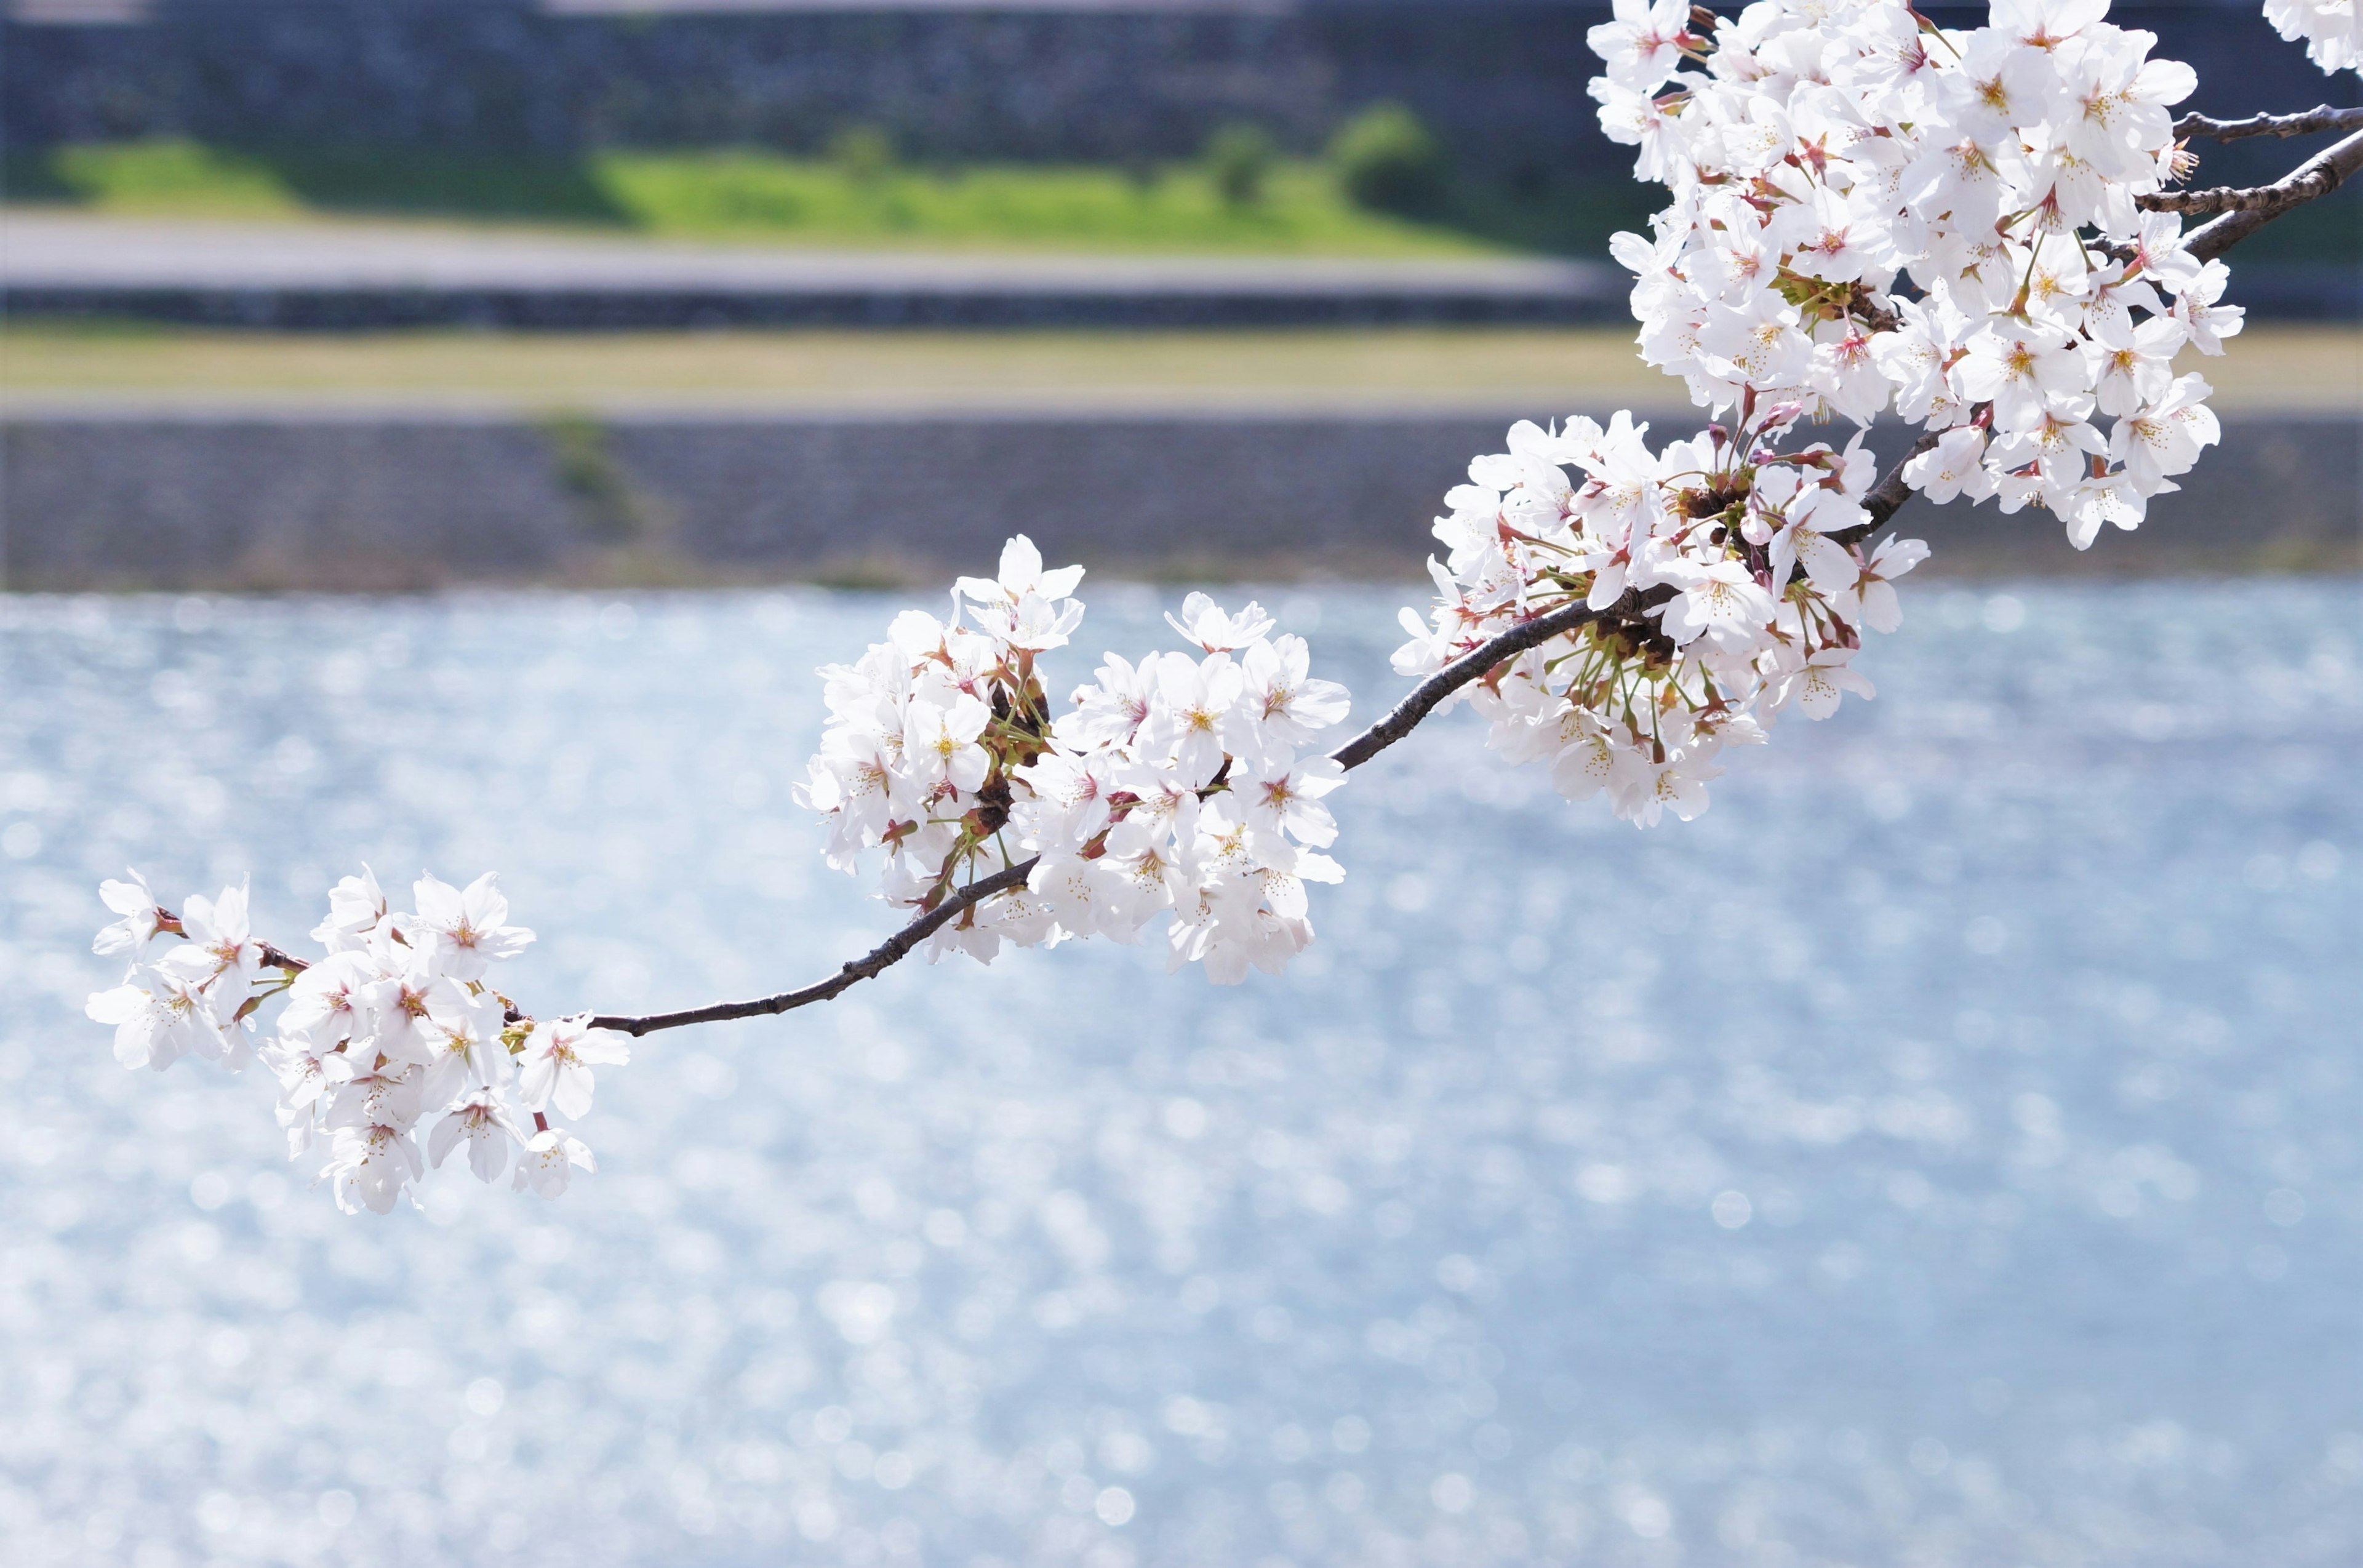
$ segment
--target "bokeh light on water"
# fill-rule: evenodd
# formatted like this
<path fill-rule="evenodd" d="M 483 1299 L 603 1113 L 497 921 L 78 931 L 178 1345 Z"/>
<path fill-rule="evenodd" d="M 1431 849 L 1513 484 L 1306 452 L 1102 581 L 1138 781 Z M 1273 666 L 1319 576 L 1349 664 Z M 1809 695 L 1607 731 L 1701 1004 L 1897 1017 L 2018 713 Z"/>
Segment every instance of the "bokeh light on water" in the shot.
<path fill-rule="evenodd" d="M 1736 756 L 1705 818 L 1642 834 L 1498 766 L 1459 732 L 1419 735 L 1338 796 L 1348 883 L 1315 892 L 1321 941 L 1291 975 L 1227 992 L 1106 943 L 897 972 L 826 1010 L 648 1040 L 583 1126 L 603 1170 L 555 1206 L 440 1173 L 421 1213 L 346 1218 L 283 1161 L 263 1079 L 122 1073 L 79 1005 L 110 973 L 88 953 L 96 878 L 137 862 L 170 895 L 251 873 L 263 930 L 291 940 L 354 863 L 460 879 L 494 866 L 540 943 L 509 977 L 542 1010 L 698 1002 L 814 977 L 886 928 L 786 794 L 818 729 L 815 664 L 853 653 L 885 623 L 883 600 L 825 595 L 467 597 L 393 602 L 0 601 L 0 1549 L 8 1563 L 2351 1563 L 2363 1554 L 2363 1215 L 2354 994 L 2363 721 L 2351 582 L 1922 590 L 1866 665 L 1882 698 Z M 1392 595 L 1284 591 L 1266 597 L 1372 711 L 1391 692 Z M 1155 646 L 1152 596 L 1099 594 L 1083 646 Z"/>

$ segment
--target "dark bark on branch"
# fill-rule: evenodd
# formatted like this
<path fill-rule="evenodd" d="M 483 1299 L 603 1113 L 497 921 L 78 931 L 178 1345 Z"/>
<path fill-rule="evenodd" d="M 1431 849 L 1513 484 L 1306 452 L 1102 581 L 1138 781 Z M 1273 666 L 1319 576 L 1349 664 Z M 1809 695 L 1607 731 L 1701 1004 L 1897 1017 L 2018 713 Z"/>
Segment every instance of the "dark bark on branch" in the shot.
<path fill-rule="evenodd" d="M 1498 636 L 1425 680 L 1374 725 L 1331 753 L 1333 759 L 1350 771 L 1403 738 L 1453 693 L 1490 673 L 1501 663 L 1550 639 L 1605 617 L 1612 612 L 1591 610 L 1580 600 L 1537 617 Z"/>
<path fill-rule="evenodd" d="M 2196 113 L 2182 117 L 2172 128 L 2174 137 L 2184 139 L 2199 136 L 2224 142 L 2258 137 L 2284 138 L 2363 128 L 2363 108 L 2334 108 L 2325 105 L 2310 111 L 2282 115 L 2260 114 L 2240 120 L 2218 121 Z"/>
<path fill-rule="evenodd" d="M 1850 545 L 1858 543 L 1891 519 L 1914 494 L 1903 479 L 1904 467 L 1914 459 L 1936 448 L 1941 432 L 1928 431 L 1920 436 L 1909 452 L 1888 470 L 1865 495 L 1862 505 L 1869 516 L 1865 523 L 1829 534 L 1836 542 Z"/>
<path fill-rule="evenodd" d="M 2272 185 L 2242 189 L 2224 187 L 2198 191 L 2159 193 L 2136 198 L 2136 206 L 2149 211 L 2221 213 L 2226 216 L 2192 232 L 2186 244 L 2202 261 L 2211 259 L 2266 223 L 2296 207 L 2326 195 L 2363 166 L 2363 132 L 2357 132 L 2328 148 Z"/>
<path fill-rule="evenodd" d="M 935 932 L 982 901 L 1024 884 L 1037 861 L 1032 857 L 958 889 L 935 908 L 917 917 L 860 959 L 848 962 L 826 981 L 794 991 L 744 1002 L 722 1003 L 677 1012 L 642 1017 L 594 1016 L 591 1025 L 640 1037 L 656 1030 L 780 1013 L 832 998 L 860 981 L 872 978 L 904 957 Z"/>
<path fill-rule="evenodd" d="M 986 899 L 1024 884 L 1036 862 L 1030 859 L 966 886 L 827 979 L 799 990 L 761 998 L 646 1017 L 594 1016 L 593 1025 L 638 1036 L 689 1025 L 777 1014 L 829 999 L 900 962 L 936 931 Z M 1594 612 L 1577 600 L 1504 632 L 1427 678 L 1369 728 L 1331 753 L 1347 769 L 1358 767 L 1403 738 L 1454 693 L 1533 647 L 1594 621 L 1623 617 L 1624 606 Z M 2281 213 L 2327 194 L 2363 165 L 2363 133 L 2357 133 L 2308 161 L 2266 192 L 2280 193 L 2271 203 L 2229 212 L 2189 235 L 2188 249 L 2202 261 L 2212 260 Z M 1891 521 L 1914 495 L 1902 477 L 1905 463 L 1936 445 L 1937 432 L 1923 434 L 1906 457 L 1892 467 L 1864 497 L 1869 523 L 1830 537 L 1852 544 Z M 2344 128 L 2346 120 L 2291 130 L 2239 128 L 2258 122 L 2233 122 L 2236 135 L 2296 135 L 2307 129 Z M 2363 111 L 2320 111 L 2299 121 L 2331 116 L 2363 116 Z M 2203 130 L 2185 131 L 2178 125 L 2178 134 L 2217 134 Z"/>

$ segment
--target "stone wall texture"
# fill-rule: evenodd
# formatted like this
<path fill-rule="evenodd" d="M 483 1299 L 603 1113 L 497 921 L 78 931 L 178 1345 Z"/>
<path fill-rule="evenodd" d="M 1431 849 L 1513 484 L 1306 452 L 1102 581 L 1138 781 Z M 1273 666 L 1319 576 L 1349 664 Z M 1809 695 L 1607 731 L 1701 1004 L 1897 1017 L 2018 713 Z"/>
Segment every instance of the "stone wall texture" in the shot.
<path fill-rule="evenodd" d="M 1218 124 L 1249 119 L 1308 150 L 1355 109 L 1381 99 L 1406 101 L 1436 127 L 1463 166 L 1516 178 L 1625 174 L 1631 159 L 1599 137 L 1583 83 L 1596 67 L 1582 38 L 1608 11 L 1592 0 L 1210 0 L 1033 9 L 1021 6 L 676 10 L 644 16 L 546 13 L 523 0 L 152 0 L 142 21 L 103 25 L 26 21 L 19 6 L 0 44 L 0 128 L 12 147 L 171 133 L 237 144 L 494 147 L 560 153 L 588 147 L 750 144 L 812 150 L 848 123 L 880 125 L 917 158 L 1147 160 L 1190 154 Z M 2114 19 L 2159 33 L 2162 52 L 2202 65 L 2202 87 L 2190 106 L 2222 113 L 2313 106 L 2325 81 L 2247 4 L 2223 4 L 2118 6 Z M 2284 164 L 2286 149 L 2247 143 L 2210 154 L 2210 172 L 2234 182 Z M 1974 25 L 1984 7 L 1931 6 L 1947 24 Z"/>
<path fill-rule="evenodd" d="M 314 419 L 56 415 L 0 422 L 0 582 L 19 590 L 258 588 L 405 589 L 478 582 L 937 582 L 989 562 L 1008 532 L 1027 531 L 1051 557 L 1133 576 L 1415 576 L 1430 547 L 1428 524 L 1472 452 L 1499 449 L 1506 417 L 723 418 L 719 417 Z M 2178 495 L 2158 497 L 2146 527 L 2078 555 L 2049 515 L 1915 503 L 1903 522 L 1936 546 L 1942 569 L 1994 573 L 2133 572 L 2363 566 L 2363 452 L 2353 418 L 2236 419 Z M 1668 410 L 1666 428 L 1696 417 Z"/>

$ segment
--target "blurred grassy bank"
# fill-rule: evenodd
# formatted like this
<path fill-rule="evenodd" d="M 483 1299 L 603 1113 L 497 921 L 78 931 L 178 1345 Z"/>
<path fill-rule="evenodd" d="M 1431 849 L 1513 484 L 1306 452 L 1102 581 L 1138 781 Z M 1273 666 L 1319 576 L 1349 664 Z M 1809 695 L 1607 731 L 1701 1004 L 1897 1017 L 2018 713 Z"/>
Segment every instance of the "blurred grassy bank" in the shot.
<path fill-rule="evenodd" d="M 262 220 L 363 217 L 551 225 L 666 238 L 856 246 L 1399 257 L 1459 256 L 1512 252 L 1601 254 L 1611 232 L 1647 221 L 1650 191 L 1618 177 L 1524 190 L 1447 178 L 1425 199 L 1402 212 L 1352 199 L 1345 172 L 1331 161 L 1260 155 L 1133 168 L 998 164 L 919 166 L 895 161 L 890 149 L 852 147 L 828 158 L 795 158 L 760 150 L 597 152 L 566 160 L 460 152 L 227 149 L 183 140 L 147 140 L 9 151 L 5 166 L 7 200 L 132 216 Z"/>
<path fill-rule="evenodd" d="M 527 409 L 777 408 L 815 412 L 908 408 L 1151 409 L 1516 409 L 1539 417 L 1616 407 L 1680 408 L 1681 385 L 1639 362 L 1627 328 L 1390 329 L 1168 332 L 979 332 L 740 331 L 506 335 L 460 330 L 281 336 L 124 324 L 26 321 L 0 336 L 0 391 L 17 406 L 104 404 Z M 2213 360 L 2185 351 L 2183 368 L 2202 371 L 2224 411 L 2363 412 L 2363 327 L 2255 326 Z"/>
<path fill-rule="evenodd" d="M 63 145 L 0 154 L 6 201 L 135 216 L 256 220 L 358 217 L 553 226 L 665 238 L 915 248 L 1400 257 L 1522 253 L 1598 256 L 1617 229 L 1643 228 L 1663 193 L 1632 180 L 1624 165 L 1527 177 L 1516 183 L 1457 174 L 1441 162 L 1422 199 L 1397 208 L 1353 197 L 1353 172 L 1337 159 L 1282 158 L 1267 148 L 1242 161 L 1215 142 L 1201 159 L 1153 165 L 915 164 L 897 161 L 890 146 L 856 139 L 828 157 L 793 157 L 768 150 L 604 150 L 573 157 L 358 148 L 232 148 L 172 139 Z M 2363 263 L 2363 198 L 2319 202 L 2276 222 L 2242 247 L 2252 261 Z"/>

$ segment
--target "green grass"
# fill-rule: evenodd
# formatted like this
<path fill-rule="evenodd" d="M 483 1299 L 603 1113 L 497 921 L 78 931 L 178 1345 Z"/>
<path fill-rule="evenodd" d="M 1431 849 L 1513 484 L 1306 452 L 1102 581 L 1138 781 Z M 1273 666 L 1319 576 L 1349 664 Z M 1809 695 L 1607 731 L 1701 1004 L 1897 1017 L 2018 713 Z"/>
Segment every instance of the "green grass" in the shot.
<path fill-rule="evenodd" d="M 1624 166 L 1520 184 L 1458 179 L 1435 214 L 1417 220 L 1355 206 L 1322 162 L 1283 160 L 1271 170 L 1259 200 L 1226 203 L 1204 169 L 1187 164 L 1128 171 L 1110 167 L 998 164 L 929 167 L 898 164 L 871 172 L 760 150 L 598 152 L 577 158 L 363 149 L 234 149 L 174 139 L 77 144 L 6 154 L 0 172 L 7 199 L 127 215 L 234 219 L 294 218 L 324 215 L 536 223 L 668 238 L 860 246 L 1407 257 L 1514 252 L 1600 256 L 1615 229 L 1643 228 L 1663 194 L 1624 176 Z M 2363 197 L 2345 193 L 2280 219 L 2241 248 L 2249 261 L 2352 262 L 2363 258 Z"/>
<path fill-rule="evenodd" d="M 1254 202 L 1226 202 L 1204 170 L 1188 164 L 1130 172 L 1108 167 L 986 164 L 936 168 L 898 165 L 870 173 L 761 150 L 604 151 L 573 160 L 372 150 L 239 150 L 172 139 L 72 145 L 6 155 L 7 198 L 127 215 L 243 219 L 288 218 L 327 214 L 546 223 L 671 238 L 864 245 L 1414 257 L 1527 251 L 1599 254 L 1609 233 L 1646 219 L 1651 193 L 1625 181 L 1517 192 L 1466 183 L 1434 216 L 1418 220 L 1355 206 L 1326 166 L 1312 161 L 1281 161 Z"/>

